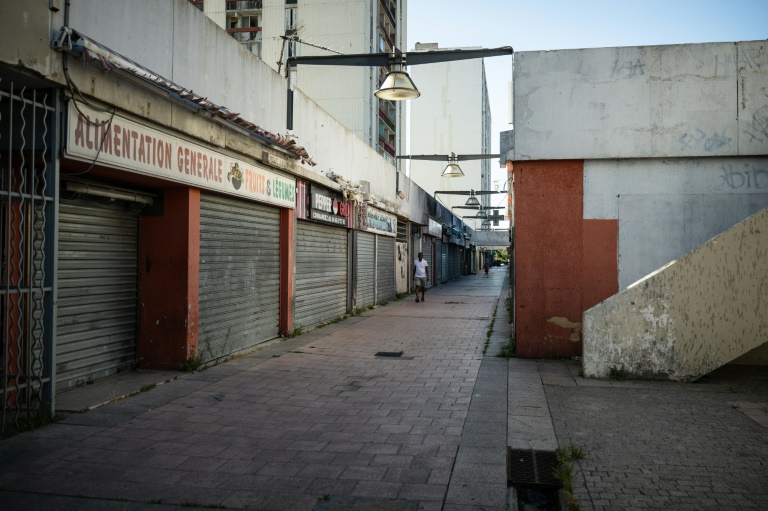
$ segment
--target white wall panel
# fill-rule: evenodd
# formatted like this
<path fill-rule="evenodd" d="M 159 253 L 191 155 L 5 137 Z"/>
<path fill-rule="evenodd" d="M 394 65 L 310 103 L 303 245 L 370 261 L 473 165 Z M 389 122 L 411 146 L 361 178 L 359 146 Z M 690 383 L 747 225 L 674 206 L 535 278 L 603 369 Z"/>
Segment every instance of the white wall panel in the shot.
<path fill-rule="evenodd" d="M 768 153 L 768 134 L 763 121 L 768 120 L 768 98 L 764 93 L 768 80 L 768 54 L 765 42 L 746 42 L 615 48 L 516 53 L 514 73 L 515 160 L 624 158 L 743 155 L 758 155 Z"/>
<path fill-rule="evenodd" d="M 689 251 L 763 208 L 768 207 L 768 157 L 758 158 L 723 158 L 701 159 L 593 160 L 585 162 L 584 181 L 584 219 L 617 219 L 619 230 L 619 287 L 623 288 Z"/>

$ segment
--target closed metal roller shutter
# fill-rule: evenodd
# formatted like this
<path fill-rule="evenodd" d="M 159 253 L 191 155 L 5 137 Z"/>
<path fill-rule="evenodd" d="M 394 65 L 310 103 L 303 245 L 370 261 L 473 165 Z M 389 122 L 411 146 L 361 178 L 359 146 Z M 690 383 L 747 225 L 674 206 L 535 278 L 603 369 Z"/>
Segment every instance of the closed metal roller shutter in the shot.
<path fill-rule="evenodd" d="M 200 208 L 199 328 L 198 339 L 199 350 L 208 361 L 277 337 L 279 328 L 280 246 L 279 209 L 224 197 L 202 194 Z"/>
<path fill-rule="evenodd" d="M 377 288 L 376 299 L 380 302 L 384 300 L 392 300 L 395 296 L 395 239 L 387 236 L 377 235 L 377 242 L 376 280 Z"/>
<path fill-rule="evenodd" d="M 445 244 L 443 243 L 441 238 L 436 238 L 436 265 L 438 276 L 438 282 L 443 283 L 447 282 L 447 274 L 445 266 Z"/>
<path fill-rule="evenodd" d="M 395 239 L 388 236 L 376 236 L 377 240 L 376 251 L 376 299 L 380 302 L 383 300 L 392 300 L 395 296 Z"/>
<path fill-rule="evenodd" d="M 456 264 L 455 272 L 455 276 L 458 277 L 463 276 L 464 259 L 464 255 L 462 250 L 460 247 L 456 247 L 455 250 L 456 257 L 455 258 L 455 266 Z"/>
<path fill-rule="evenodd" d="M 422 244 L 423 259 L 427 262 L 428 266 L 429 279 L 427 283 L 427 289 L 433 287 L 434 283 L 433 252 L 433 244 L 432 242 L 433 238 L 429 236 L 424 236 Z"/>
<path fill-rule="evenodd" d="M 455 260 L 456 256 L 455 245 L 447 245 L 447 270 L 448 280 L 452 280 L 456 278 L 456 264 Z"/>
<path fill-rule="evenodd" d="M 357 259 L 356 263 L 357 279 L 356 307 L 366 307 L 375 304 L 375 296 L 374 292 L 375 288 L 375 235 L 370 233 L 357 232 Z"/>
<path fill-rule="evenodd" d="M 131 205 L 120 202 L 107 205 L 85 199 L 73 201 L 61 199 L 59 214 L 58 290 L 56 354 L 57 389 L 62 390 L 99 378 L 134 368 L 136 357 L 139 211 Z"/>
<path fill-rule="evenodd" d="M 345 314 L 347 301 L 347 258 L 348 250 L 346 229 L 337 228 L 303 221 L 299 221 L 297 231 L 296 270 L 295 313 L 295 323 L 297 327 L 305 328 L 317 325 Z"/>

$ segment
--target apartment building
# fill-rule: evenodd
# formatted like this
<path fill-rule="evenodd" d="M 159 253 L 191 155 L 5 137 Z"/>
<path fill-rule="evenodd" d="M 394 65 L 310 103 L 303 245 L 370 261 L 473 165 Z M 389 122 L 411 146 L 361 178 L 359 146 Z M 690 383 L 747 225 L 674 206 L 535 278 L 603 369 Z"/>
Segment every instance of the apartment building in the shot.
<path fill-rule="evenodd" d="M 410 155 L 428 154 L 491 154 L 491 117 L 484 63 L 483 58 L 413 66 L 408 72 L 423 94 L 418 100 L 410 102 Z M 439 177 L 447 162 L 416 160 L 410 161 L 410 178 L 431 195 L 438 191 L 491 190 L 491 167 L 497 160 L 479 159 L 458 162 L 465 176 L 458 178 Z M 449 208 L 464 205 L 468 197 L 459 195 L 439 195 L 438 199 Z M 421 44 L 417 43 L 413 51 L 435 50 L 439 48 L 437 43 Z M 485 208 L 492 204 L 489 195 L 480 195 L 478 199 Z M 481 220 L 466 220 L 475 229 L 481 229 Z M 460 215 L 475 215 L 475 211 L 463 210 L 453 210 Z"/>
<path fill-rule="evenodd" d="M 188 0 L 242 44 L 245 49 L 257 55 L 268 65 L 284 76 L 286 72 L 285 61 L 291 56 L 373 53 L 388 53 L 406 47 L 406 0 Z M 302 91 L 351 131 L 390 162 L 395 163 L 395 154 L 403 154 L 405 146 L 405 107 L 394 102 L 376 98 L 373 94 L 388 73 L 386 68 L 322 66 L 300 66 L 291 70 L 292 85 Z"/>

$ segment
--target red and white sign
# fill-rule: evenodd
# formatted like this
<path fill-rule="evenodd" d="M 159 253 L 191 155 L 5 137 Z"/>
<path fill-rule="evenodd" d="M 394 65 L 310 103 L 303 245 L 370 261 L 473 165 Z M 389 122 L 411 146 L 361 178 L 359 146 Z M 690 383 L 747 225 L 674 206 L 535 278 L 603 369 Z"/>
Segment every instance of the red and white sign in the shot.
<path fill-rule="evenodd" d="M 98 111 L 81 104 L 76 107 L 70 100 L 65 156 L 89 162 L 93 161 L 125 170 L 215 191 L 290 208 L 295 208 L 296 192 L 295 179 L 229 156 L 117 115 Z"/>

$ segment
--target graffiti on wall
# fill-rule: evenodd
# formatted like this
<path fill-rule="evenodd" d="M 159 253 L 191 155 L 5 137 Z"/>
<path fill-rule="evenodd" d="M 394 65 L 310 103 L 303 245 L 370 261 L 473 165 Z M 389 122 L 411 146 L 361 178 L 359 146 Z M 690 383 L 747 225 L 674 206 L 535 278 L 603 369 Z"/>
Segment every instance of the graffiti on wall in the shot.
<path fill-rule="evenodd" d="M 645 64 L 639 59 L 622 61 L 617 59 L 614 63 L 612 74 L 612 77 L 617 78 L 633 78 L 633 77 L 645 74 Z"/>
<path fill-rule="evenodd" d="M 755 167 L 750 165 L 745 165 L 740 169 L 735 169 L 733 164 L 728 164 L 721 167 L 722 176 L 720 176 L 724 183 L 733 190 L 748 189 L 758 189 L 756 190 L 768 189 L 768 169 Z"/>
<path fill-rule="evenodd" d="M 754 112 L 751 121 L 747 124 L 747 128 L 743 131 L 750 137 L 750 142 L 754 141 L 758 142 L 762 142 L 768 139 L 768 105 L 766 105 Z M 764 87 L 763 92 L 768 96 Z"/>
<path fill-rule="evenodd" d="M 719 133 L 707 133 L 700 129 L 696 129 L 693 133 L 684 133 L 679 139 L 680 146 L 681 150 L 691 150 L 702 149 L 706 152 L 715 151 L 731 143 L 732 139 L 725 134 L 725 130 Z"/>

